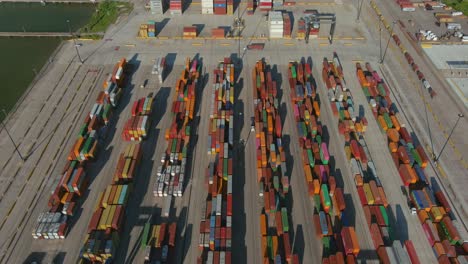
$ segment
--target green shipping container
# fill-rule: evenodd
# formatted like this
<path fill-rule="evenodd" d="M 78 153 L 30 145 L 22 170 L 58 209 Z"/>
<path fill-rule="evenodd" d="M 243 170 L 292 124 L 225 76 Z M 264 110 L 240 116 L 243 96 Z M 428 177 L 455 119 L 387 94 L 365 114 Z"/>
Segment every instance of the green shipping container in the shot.
<path fill-rule="evenodd" d="M 118 204 L 122 205 L 126 204 L 127 199 L 128 195 L 127 197 L 128 189 L 128 185 L 124 185 L 123 184 L 122 189 L 118 202 Z"/>
<path fill-rule="evenodd" d="M 386 95 L 385 89 L 384 88 L 382 84 L 380 82 L 377 86 L 378 91 L 381 96 L 385 97 Z"/>
<path fill-rule="evenodd" d="M 283 228 L 283 232 L 289 232 L 289 225 L 288 218 L 287 209 L 283 207 L 282 209 L 281 207 L 281 212 Z"/>
<path fill-rule="evenodd" d="M 302 136 L 303 134 L 305 138 L 306 137 L 308 133 L 307 132 L 307 127 L 304 122 L 301 122 L 301 124 Z"/>
<path fill-rule="evenodd" d="M 322 140 L 321 135 L 317 135 L 315 139 L 318 144 L 320 145 L 322 142 Z"/>
<path fill-rule="evenodd" d="M 228 159 L 223 159 L 223 176 L 224 180 L 226 180 L 227 182 L 228 172 Z"/>
<path fill-rule="evenodd" d="M 314 195 L 314 199 L 315 207 L 317 210 L 318 211 L 322 210 L 321 209 L 321 205 L 320 196 L 318 195 Z"/>
<path fill-rule="evenodd" d="M 388 129 L 389 128 L 393 128 L 393 124 L 390 117 L 388 113 L 384 113 L 383 116 L 384 119 L 387 124 Z"/>
<path fill-rule="evenodd" d="M 311 166 L 312 167 L 316 166 L 315 165 L 315 163 L 312 151 L 311 149 L 307 149 L 308 159 L 309 159 L 309 163 Z"/>
<path fill-rule="evenodd" d="M 324 202 L 325 206 L 329 207 L 331 206 L 331 202 L 329 194 L 328 188 L 326 184 L 322 184 L 321 186 L 321 190 L 324 200 Z"/>
<path fill-rule="evenodd" d="M 80 130 L 78 136 L 78 138 L 82 137 L 86 137 L 84 136 L 86 135 L 88 131 L 88 127 L 87 124 L 83 124 L 83 125 Z"/>
<path fill-rule="evenodd" d="M 383 217 L 384 221 L 386 226 L 389 226 L 389 220 L 386 208 L 384 206 L 380 205 L 379 208 Z"/>
<path fill-rule="evenodd" d="M 279 102 L 277 98 L 274 98 L 273 101 L 274 108 L 277 109 L 279 108 Z"/>
<path fill-rule="evenodd" d="M 172 153 L 176 153 L 178 151 L 176 150 L 177 144 L 177 140 L 175 139 L 172 140 L 171 151 Z"/>
<path fill-rule="evenodd" d="M 363 87 L 363 92 L 368 100 L 370 99 L 371 95 L 368 88 L 367 87 Z"/>
<path fill-rule="evenodd" d="M 184 144 L 183 148 L 182 149 L 182 157 L 185 158 L 187 157 L 187 145 Z"/>
<path fill-rule="evenodd" d="M 339 110 L 339 118 L 340 120 L 344 120 L 345 119 L 344 110 Z"/>
<path fill-rule="evenodd" d="M 258 88 L 260 88 L 261 84 L 261 80 L 260 75 L 257 75 L 256 82 L 257 89 Z"/>
<path fill-rule="evenodd" d="M 278 175 L 275 175 L 273 178 L 273 185 L 276 190 L 279 190 L 279 179 Z"/>
<path fill-rule="evenodd" d="M 268 255 L 270 259 L 273 259 L 274 255 L 273 257 L 272 238 L 271 236 L 267 236 L 267 249 Z"/>
<path fill-rule="evenodd" d="M 422 160 L 420 156 L 417 151 L 413 148 L 411 148 L 410 151 L 415 160 L 418 164 L 420 166 L 422 166 Z"/>
<path fill-rule="evenodd" d="M 150 224 L 151 223 L 147 222 L 144 227 L 143 233 L 142 236 L 141 244 L 141 248 L 143 248 L 147 246 L 148 235 L 150 230 Z"/>
<path fill-rule="evenodd" d="M 262 118 L 264 123 L 266 124 L 267 122 L 267 114 L 266 110 L 263 110 L 262 113 Z"/>
<path fill-rule="evenodd" d="M 291 74 L 293 78 L 297 78 L 297 75 L 296 70 L 294 64 L 291 68 Z"/>
<path fill-rule="evenodd" d="M 324 236 L 323 238 L 322 236 L 322 241 L 324 253 L 326 255 L 328 255 L 330 251 L 331 245 L 330 237 L 326 236 Z"/>
<path fill-rule="evenodd" d="M 185 130 L 185 134 L 188 136 L 190 136 L 191 131 L 191 127 L 190 126 L 186 126 Z"/>

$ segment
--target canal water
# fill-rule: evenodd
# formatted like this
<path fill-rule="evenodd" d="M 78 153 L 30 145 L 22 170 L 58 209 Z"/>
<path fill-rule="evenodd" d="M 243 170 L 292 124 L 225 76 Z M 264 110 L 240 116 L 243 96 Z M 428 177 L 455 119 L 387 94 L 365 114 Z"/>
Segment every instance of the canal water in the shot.
<path fill-rule="evenodd" d="M 62 39 L 54 37 L 46 38 L 38 38 L 34 37 L 28 38 L 8 38 L 0 37 L 0 110 L 4 108 L 7 112 L 12 109 L 17 101 L 27 88 L 35 76 L 35 72 L 39 72 L 50 56 L 60 43 Z M 44 6 L 39 3 L 0 3 L 0 32 L 19 32 L 23 31 L 32 32 L 65 32 L 69 30 L 66 20 L 70 20 L 70 27 L 75 30 L 85 25 L 96 8 L 96 6 L 89 4 L 64 4 L 48 3 Z M 0 112 L 0 121 L 4 118 L 4 114 Z"/>

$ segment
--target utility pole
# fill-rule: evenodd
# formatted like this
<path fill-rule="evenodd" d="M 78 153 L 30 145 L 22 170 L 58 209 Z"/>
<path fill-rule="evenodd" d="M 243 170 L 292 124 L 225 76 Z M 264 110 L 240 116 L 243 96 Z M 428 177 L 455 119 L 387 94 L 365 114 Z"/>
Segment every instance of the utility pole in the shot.
<path fill-rule="evenodd" d="M 382 57 L 382 40 L 381 42 L 382 35 L 381 37 L 382 33 L 381 35 L 382 30 L 381 25 L 381 16 L 379 16 L 379 50 L 380 52 L 379 59 L 383 58 Z"/>
<path fill-rule="evenodd" d="M 21 159 L 23 162 L 27 159 L 23 157 L 19 151 L 18 147 L 17 146 L 9 132 L 7 128 L 5 122 L 4 124 L 4 120 L 1 121 L 3 122 L 1 122 L 8 136 L 13 144 L 18 155 Z M 5 115 L 5 120 L 7 117 L 7 115 L 5 109 L 2 109 L 3 114 Z"/>
<path fill-rule="evenodd" d="M 360 16 L 362 8 L 362 7 L 364 0 L 360 0 L 360 4 L 359 1 L 359 0 L 358 1 L 358 9 L 357 18 L 357 22 L 361 21 L 360 20 Z"/>
<path fill-rule="evenodd" d="M 452 128 L 450 133 L 441 150 L 438 156 L 434 159 L 434 162 L 437 166 L 437 163 L 445 148 L 453 133 L 458 124 L 460 119 L 464 117 L 465 116 L 461 113 L 459 113 L 458 116 L 457 120 Z"/>
<path fill-rule="evenodd" d="M 431 145 L 431 149 L 432 157 L 434 160 L 435 155 L 434 151 L 434 147 L 432 137 L 431 129 L 429 123 L 427 107 L 427 103 L 425 99 L 425 93 L 423 90 L 422 96 L 424 106 L 425 110 L 425 116 L 427 125 L 428 135 L 429 133 L 429 138 Z M 422 90 L 426 89 L 423 87 L 424 89 Z"/>
<path fill-rule="evenodd" d="M 76 41 L 73 34 L 72 33 L 71 27 L 70 24 L 70 20 L 65 21 L 67 22 L 68 26 L 69 32 L 73 40 L 76 52 L 79 59 L 82 64 L 84 62 L 81 57 L 79 53 L 78 47 L 77 46 Z"/>
<path fill-rule="evenodd" d="M 393 21 L 392 24 L 392 26 L 389 38 L 387 42 L 385 50 L 383 56 L 380 61 L 380 64 L 383 64 L 386 54 L 390 41 L 392 38 L 394 27 L 396 23 L 396 21 Z"/>

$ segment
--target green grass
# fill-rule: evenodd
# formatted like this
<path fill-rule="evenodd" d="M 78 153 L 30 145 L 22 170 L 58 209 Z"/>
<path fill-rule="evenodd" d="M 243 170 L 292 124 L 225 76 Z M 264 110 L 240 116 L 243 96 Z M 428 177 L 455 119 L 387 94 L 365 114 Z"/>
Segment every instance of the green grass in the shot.
<path fill-rule="evenodd" d="M 443 3 L 451 7 L 455 10 L 463 12 L 463 14 L 468 16 L 468 1 L 466 0 L 443 0 Z"/>
<path fill-rule="evenodd" d="M 105 32 L 109 25 L 115 22 L 120 15 L 126 13 L 130 13 L 133 7 L 132 3 L 124 2 L 120 2 L 105 0 L 107 1 L 100 2 L 95 13 L 92 16 L 90 20 L 81 30 L 81 32 L 88 33 Z"/>

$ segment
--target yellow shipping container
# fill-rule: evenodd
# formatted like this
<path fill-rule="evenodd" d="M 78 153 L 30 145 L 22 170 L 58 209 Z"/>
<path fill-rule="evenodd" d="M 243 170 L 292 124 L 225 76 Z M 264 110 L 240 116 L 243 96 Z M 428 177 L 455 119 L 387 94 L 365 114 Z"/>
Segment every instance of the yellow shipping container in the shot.
<path fill-rule="evenodd" d="M 114 204 L 117 205 L 121 194 L 122 194 L 122 191 L 123 185 L 118 185 L 118 186 L 115 197 L 114 198 Z"/>
<path fill-rule="evenodd" d="M 110 185 L 106 188 L 103 198 L 102 203 L 102 207 L 105 208 L 108 206 L 108 201 L 111 190 L 111 185 Z"/>
<path fill-rule="evenodd" d="M 363 186 L 363 187 L 367 202 L 369 205 L 373 205 L 374 203 L 374 199 L 371 189 L 370 190 L 370 185 L 367 183 L 366 182 Z"/>
<path fill-rule="evenodd" d="M 111 207 L 110 205 L 110 210 L 109 215 L 106 221 L 106 228 L 111 228 L 112 226 L 112 220 L 113 220 L 116 208 L 115 204 L 114 206 L 113 204 Z"/>
<path fill-rule="evenodd" d="M 128 172 L 130 165 L 131 160 L 132 159 L 128 158 L 125 160 L 125 164 L 123 170 L 122 169 L 122 174 L 123 178 L 127 178 L 128 176 Z"/>
<path fill-rule="evenodd" d="M 105 208 L 101 216 L 98 227 L 98 230 L 104 230 L 106 227 L 107 218 L 108 218 L 110 211 L 110 207 L 108 206 L 109 207 Z"/>

